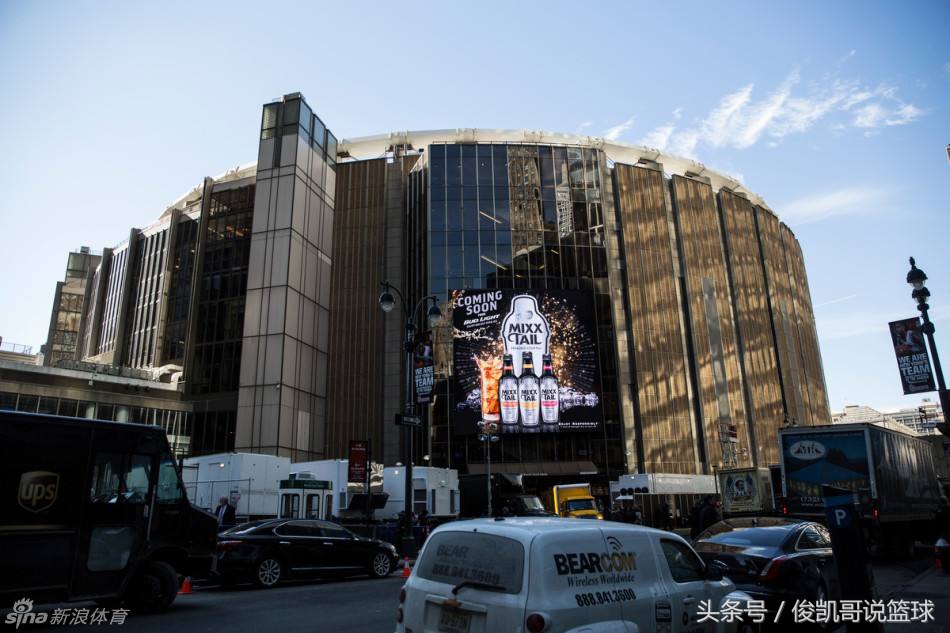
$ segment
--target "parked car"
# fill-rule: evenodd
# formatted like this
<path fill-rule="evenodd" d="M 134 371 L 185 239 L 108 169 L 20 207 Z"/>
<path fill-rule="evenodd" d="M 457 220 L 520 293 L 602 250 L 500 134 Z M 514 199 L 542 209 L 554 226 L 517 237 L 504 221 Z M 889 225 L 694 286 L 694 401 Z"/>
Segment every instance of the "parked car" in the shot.
<path fill-rule="evenodd" d="M 786 603 L 784 612 L 788 613 L 796 600 L 839 600 L 841 595 L 829 533 L 823 525 L 814 522 L 774 517 L 744 517 L 729 519 L 716 523 L 696 537 L 693 546 L 708 565 L 718 561 L 726 567 L 724 574 L 732 580 L 738 588 L 756 599 L 763 600 L 770 612 L 774 612 L 782 600 Z"/>
<path fill-rule="evenodd" d="M 366 574 L 378 578 L 386 577 L 396 568 L 397 558 L 395 546 L 383 541 L 361 537 L 336 524 L 327 521 L 274 519 L 242 524 L 220 534 L 217 542 L 216 573 L 224 583 L 232 583 L 250 580 L 263 587 L 272 587 L 287 579 L 339 575 Z"/>
<path fill-rule="evenodd" d="M 721 569 L 705 565 L 686 540 L 673 533 L 618 522 L 552 518 L 500 518 L 453 522 L 437 528 L 428 539 L 407 582 L 400 593 L 396 632 L 437 631 L 452 633 L 488 633 L 498 631 L 524 631 L 531 633 L 634 631 L 664 631 L 670 633 L 707 630 L 722 633 L 751 630 L 751 624 L 738 621 L 713 625 L 700 623 L 700 611 L 705 605 L 718 612 L 729 599 L 736 609 L 745 610 L 750 596 L 736 591 L 732 582 L 723 578 Z"/>

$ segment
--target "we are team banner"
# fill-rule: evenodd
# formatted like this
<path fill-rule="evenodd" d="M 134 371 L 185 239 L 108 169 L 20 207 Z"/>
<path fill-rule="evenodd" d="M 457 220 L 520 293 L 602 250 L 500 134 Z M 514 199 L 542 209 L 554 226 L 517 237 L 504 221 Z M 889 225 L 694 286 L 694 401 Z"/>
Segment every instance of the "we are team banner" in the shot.
<path fill-rule="evenodd" d="M 921 323 L 918 317 L 889 322 L 889 327 L 901 377 L 904 394 L 912 394 L 932 391 L 936 389 L 929 357 L 921 330 Z"/>

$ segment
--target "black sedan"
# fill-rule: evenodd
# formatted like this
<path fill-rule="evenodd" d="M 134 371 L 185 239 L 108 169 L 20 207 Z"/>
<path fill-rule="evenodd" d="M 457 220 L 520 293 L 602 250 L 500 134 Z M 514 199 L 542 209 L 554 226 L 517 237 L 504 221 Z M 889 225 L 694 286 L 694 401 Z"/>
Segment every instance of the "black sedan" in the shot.
<path fill-rule="evenodd" d="M 796 600 L 823 601 L 840 599 L 840 590 L 828 530 L 819 523 L 789 519 L 768 517 L 746 517 L 728 519 L 712 525 L 695 539 L 693 546 L 707 564 L 715 563 L 736 584 L 736 588 L 749 594 L 755 599 L 763 600 L 768 610 L 773 613 L 782 601 L 786 602 L 782 613 L 789 613 Z"/>
<path fill-rule="evenodd" d="M 361 537 L 336 524 L 324 521 L 276 519 L 252 522 L 237 526 L 220 534 L 217 542 L 216 572 L 224 584 L 250 580 L 263 587 L 271 587 L 289 578 L 308 578 L 332 575 L 368 574 L 378 578 L 386 577 L 396 568 L 397 558 L 395 547 L 383 541 Z"/>

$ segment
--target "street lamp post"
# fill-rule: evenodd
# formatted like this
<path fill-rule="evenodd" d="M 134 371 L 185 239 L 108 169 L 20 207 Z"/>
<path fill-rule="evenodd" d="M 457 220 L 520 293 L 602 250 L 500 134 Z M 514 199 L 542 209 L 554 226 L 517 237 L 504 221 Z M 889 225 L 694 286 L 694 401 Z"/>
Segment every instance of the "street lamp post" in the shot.
<path fill-rule="evenodd" d="M 947 390 L 934 338 L 935 327 L 929 317 L 929 306 L 927 301 L 931 294 L 924 284 L 927 279 L 926 274 L 916 266 L 915 260 L 912 256 L 909 260 L 911 268 L 906 277 L 906 282 L 913 287 L 912 298 L 916 300 L 918 309 L 921 314 L 923 322 L 922 329 L 927 338 L 937 380 L 939 401 L 944 414 L 944 424 L 939 427 L 942 433 L 950 436 L 950 426 L 947 422 L 948 411 L 950 411 L 950 394 Z"/>
<path fill-rule="evenodd" d="M 480 428 L 480 432 L 478 437 L 479 441 L 485 442 L 486 450 L 487 497 L 487 517 L 493 517 L 492 504 L 492 490 L 491 469 L 490 446 L 492 442 L 497 442 L 500 438 L 496 434 L 497 428 L 497 424 L 492 422 L 483 422 L 479 424 Z"/>
<path fill-rule="evenodd" d="M 405 393 L 404 414 L 409 415 L 413 414 L 412 375 L 415 328 L 414 318 L 423 302 L 432 301 L 426 314 L 429 327 L 435 327 L 442 316 L 437 303 L 438 299 L 434 294 L 421 298 L 411 311 L 407 310 L 406 303 L 400 290 L 385 280 L 381 285 L 381 292 L 378 300 L 381 309 L 386 313 L 391 312 L 396 302 L 393 292 L 397 294 L 405 316 L 405 336 L 404 347 L 406 355 L 405 376 Z M 406 458 L 405 463 L 405 497 L 402 539 L 402 552 L 404 556 L 415 557 L 416 553 L 415 541 L 412 529 L 413 485 L 412 481 L 413 459 L 412 451 L 413 427 L 407 425 L 405 433 Z"/>

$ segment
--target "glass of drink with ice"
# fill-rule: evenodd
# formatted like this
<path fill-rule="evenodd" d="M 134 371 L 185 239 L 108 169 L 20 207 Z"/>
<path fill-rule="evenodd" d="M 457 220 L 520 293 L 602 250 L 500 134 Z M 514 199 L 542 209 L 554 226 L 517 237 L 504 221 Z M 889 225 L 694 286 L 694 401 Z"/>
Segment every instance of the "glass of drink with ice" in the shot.
<path fill-rule="evenodd" d="M 498 389 L 499 381 L 503 371 L 503 358 L 491 357 L 486 359 L 480 358 L 474 359 L 479 370 L 481 393 L 481 407 L 482 419 L 487 422 L 497 422 L 500 418 L 500 409 Z"/>

